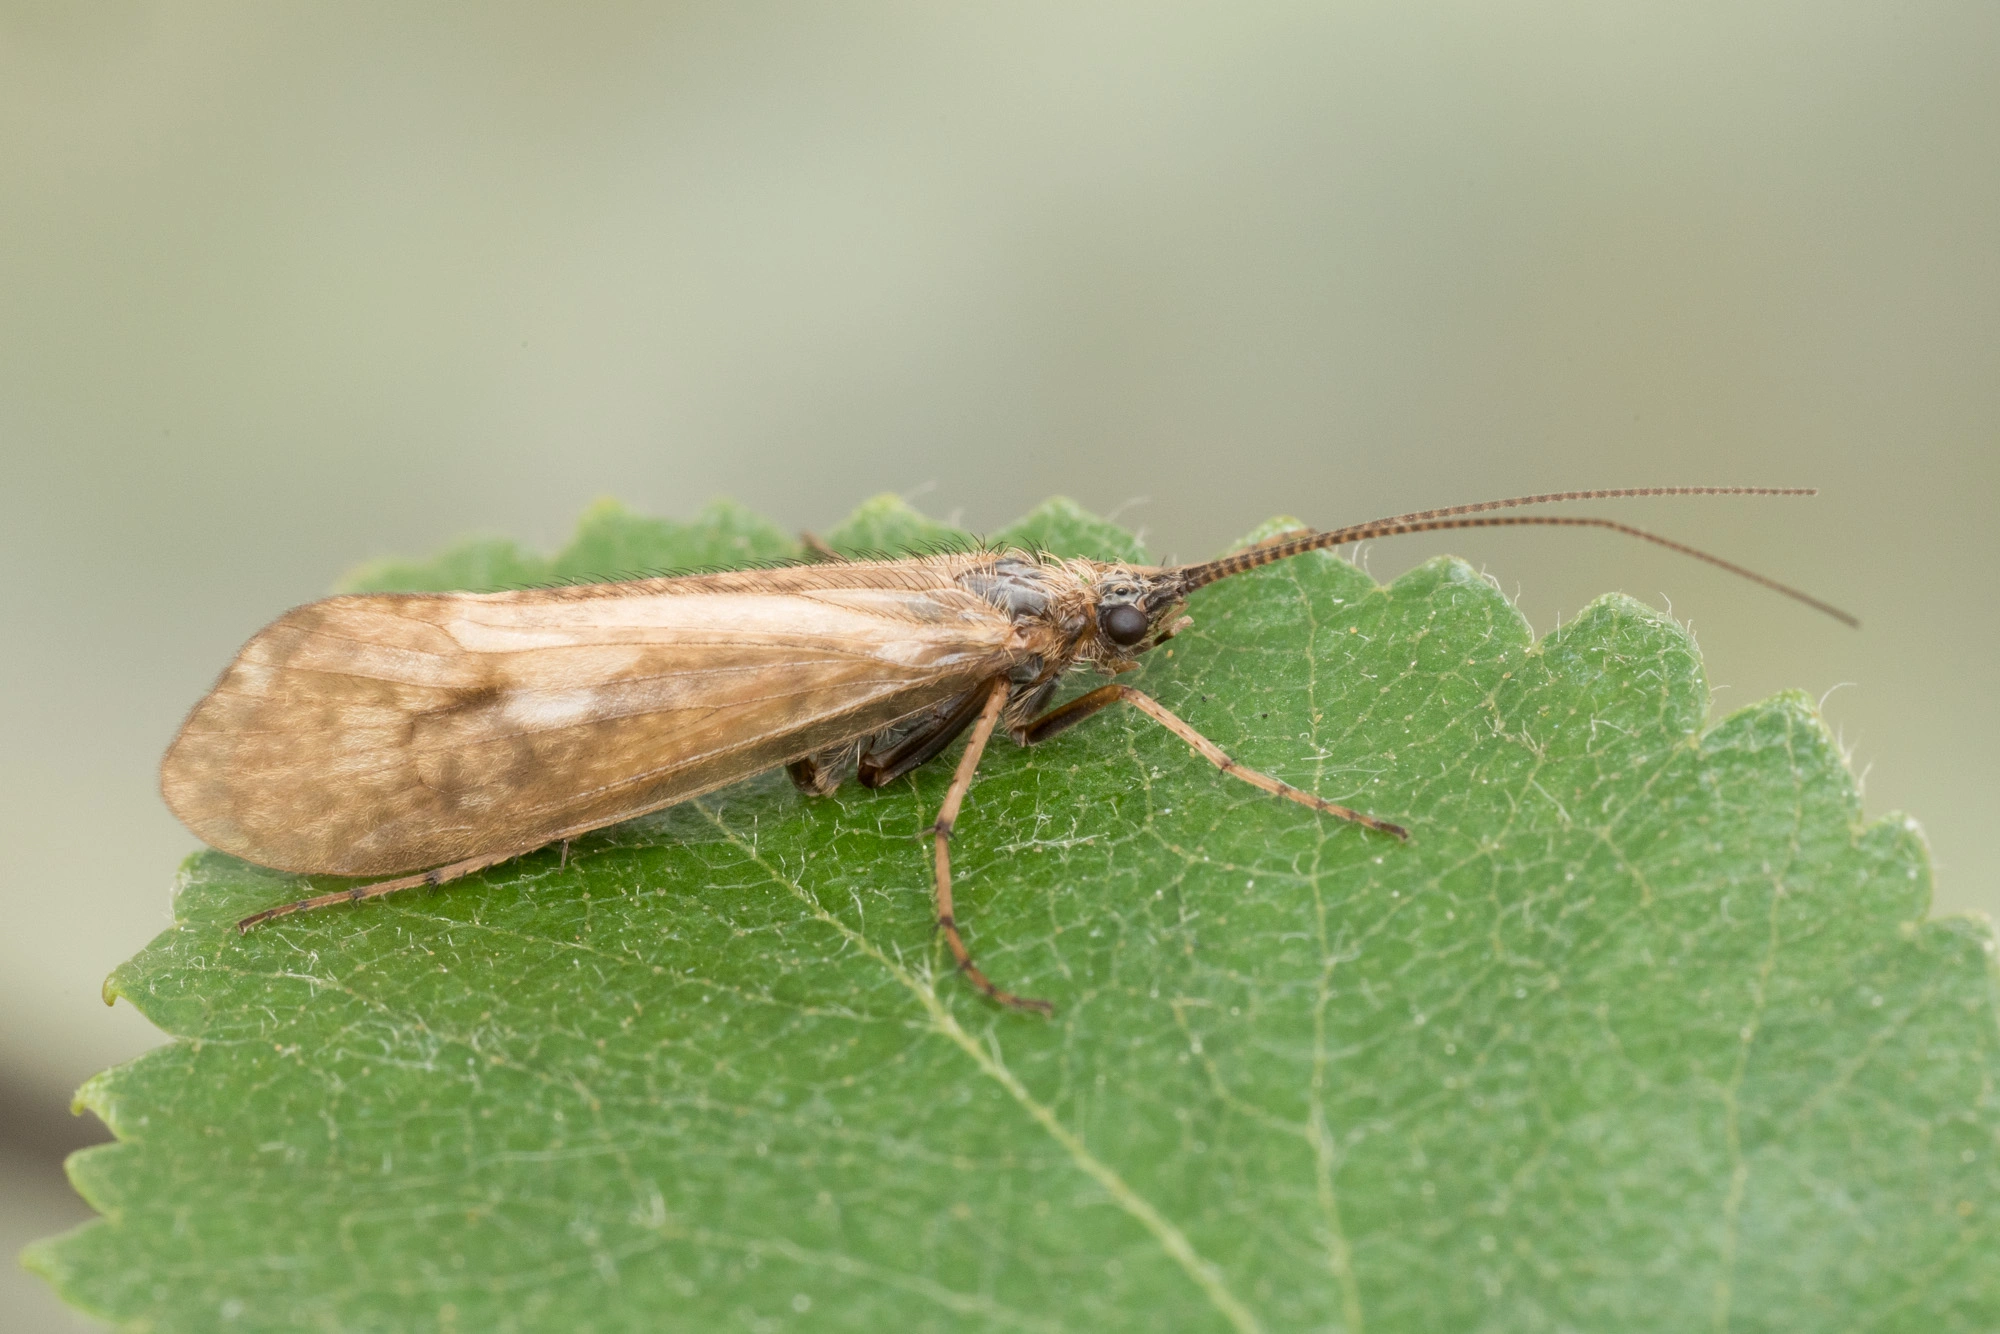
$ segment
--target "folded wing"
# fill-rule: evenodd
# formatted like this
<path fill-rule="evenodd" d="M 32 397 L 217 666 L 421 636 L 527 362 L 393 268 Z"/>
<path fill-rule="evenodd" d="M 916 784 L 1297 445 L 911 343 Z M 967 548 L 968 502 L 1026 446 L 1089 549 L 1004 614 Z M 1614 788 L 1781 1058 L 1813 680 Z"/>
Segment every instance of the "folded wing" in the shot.
<path fill-rule="evenodd" d="M 1007 616 L 952 584 L 947 570 L 927 578 L 901 563 L 770 577 L 730 576 L 493 594 L 359 595 L 332 598 L 293 610 L 255 636 L 187 720 L 162 765 L 162 789 L 171 808 L 205 842 L 246 859 L 285 870 L 350 875 L 390 875 L 487 854 L 518 852 L 674 803 L 892 724 L 1009 669 L 1023 652 Z"/>

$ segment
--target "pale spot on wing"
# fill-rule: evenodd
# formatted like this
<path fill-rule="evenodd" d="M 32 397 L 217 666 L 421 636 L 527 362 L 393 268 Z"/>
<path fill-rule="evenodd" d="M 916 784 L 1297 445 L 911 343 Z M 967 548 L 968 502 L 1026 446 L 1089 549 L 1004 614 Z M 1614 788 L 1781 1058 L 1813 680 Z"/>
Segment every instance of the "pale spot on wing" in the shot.
<path fill-rule="evenodd" d="M 257 695 L 265 693 L 276 674 L 276 669 L 268 664 L 245 659 L 238 661 L 231 674 L 230 687 L 244 694 Z"/>
<path fill-rule="evenodd" d="M 442 623 L 442 628 L 464 649 L 480 652 L 515 652 L 539 648 L 560 647 L 576 644 L 580 638 L 574 627 L 533 627 L 517 623 L 488 624 L 466 617 L 455 617 Z"/>
<path fill-rule="evenodd" d="M 867 656 L 881 662 L 912 666 L 937 660 L 939 656 L 936 638 L 911 635 L 903 638 L 887 638 L 868 646 Z"/>
<path fill-rule="evenodd" d="M 508 722 L 525 730 L 551 729 L 565 727 L 592 717 L 598 713 L 603 702 L 600 691 L 593 687 L 563 691 L 535 691 L 510 695 L 505 706 L 505 717 Z"/>

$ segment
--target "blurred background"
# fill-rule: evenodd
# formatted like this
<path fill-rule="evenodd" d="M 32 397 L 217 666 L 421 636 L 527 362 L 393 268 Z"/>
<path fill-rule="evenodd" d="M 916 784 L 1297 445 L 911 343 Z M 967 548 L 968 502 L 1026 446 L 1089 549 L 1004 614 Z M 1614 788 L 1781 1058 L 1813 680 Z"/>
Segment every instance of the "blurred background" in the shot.
<path fill-rule="evenodd" d="M 159 1040 L 143 1019 L 98 1003 L 101 977 L 166 924 L 174 866 L 194 845 L 155 796 L 155 764 L 182 716 L 252 630 L 370 556 L 423 553 L 472 530 L 554 547 L 596 496 L 674 518 L 731 495 L 792 528 L 825 528 L 881 490 L 985 530 L 1060 492 L 1144 530 L 1156 554 L 1205 557 L 1275 512 L 1327 526 L 1405 509 L 1548 489 L 1666 483 L 1818 484 L 1820 500 L 1629 503 L 1615 511 L 1808 587 L 1860 615 L 1859 633 L 1699 565 L 1603 534 L 1468 534 L 1377 543 L 1366 560 L 1384 578 L 1444 549 L 1483 565 L 1544 632 L 1600 592 L 1622 588 L 1693 623 L 1723 712 L 1788 686 L 1819 694 L 1865 780 L 1868 812 L 1912 811 L 1933 841 L 1939 913 L 2000 908 L 1993 517 L 2000 461 L 2000 7 L 1989 3 L 1035 4 L 251 5 L 0 0 L 0 615 L 0 673 L 0 1252 L 87 1216 L 60 1176 L 61 1154 L 104 1133 L 66 1110 L 77 1083 Z M 50 1297 L 7 1264 L 0 1281 L 11 1328 L 70 1327 Z"/>

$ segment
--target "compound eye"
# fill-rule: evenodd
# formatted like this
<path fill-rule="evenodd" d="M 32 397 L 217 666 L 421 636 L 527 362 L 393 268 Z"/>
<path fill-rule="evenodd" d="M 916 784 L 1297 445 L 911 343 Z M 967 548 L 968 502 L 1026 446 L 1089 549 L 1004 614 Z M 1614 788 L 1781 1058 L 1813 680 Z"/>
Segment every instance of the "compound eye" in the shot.
<path fill-rule="evenodd" d="M 1144 638 L 1149 628 L 1149 619 L 1141 608 L 1130 604 L 1121 604 L 1105 609 L 1099 616 L 1101 630 L 1112 643 L 1120 647 L 1131 647 Z"/>

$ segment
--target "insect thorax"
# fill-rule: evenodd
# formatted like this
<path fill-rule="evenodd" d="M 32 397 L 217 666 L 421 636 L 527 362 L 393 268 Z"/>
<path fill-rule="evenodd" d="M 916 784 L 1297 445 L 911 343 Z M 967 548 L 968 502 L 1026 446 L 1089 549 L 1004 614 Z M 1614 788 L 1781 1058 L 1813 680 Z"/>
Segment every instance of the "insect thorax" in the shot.
<path fill-rule="evenodd" d="M 958 584 L 1007 613 L 1024 634 L 1031 656 L 1012 676 L 1017 687 L 1028 688 L 1052 682 L 1074 667 L 1089 665 L 1111 674 L 1134 666 L 1131 656 L 1150 647 L 1150 643 L 1119 645 L 1106 641 L 1100 618 L 1112 607 L 1134 607 L 1145 613 L 1149 630 L 1179 608 L 1177 599 L 1170 607 L 1160 601 L 1160 570 L 1084 560 L 1037 559 L 1019 552 L 1006 552 L 990 564 L 959 575 Z"/>

